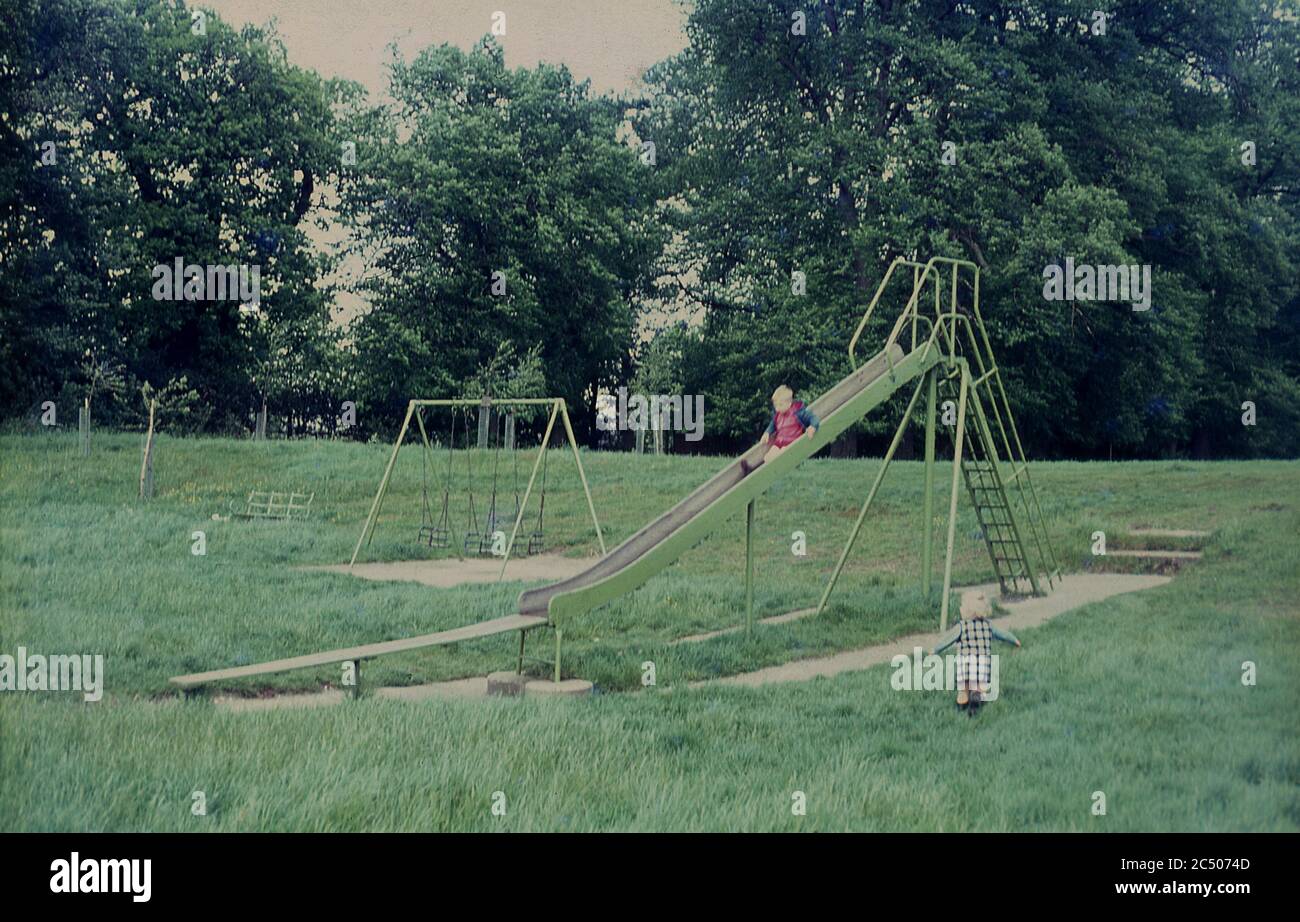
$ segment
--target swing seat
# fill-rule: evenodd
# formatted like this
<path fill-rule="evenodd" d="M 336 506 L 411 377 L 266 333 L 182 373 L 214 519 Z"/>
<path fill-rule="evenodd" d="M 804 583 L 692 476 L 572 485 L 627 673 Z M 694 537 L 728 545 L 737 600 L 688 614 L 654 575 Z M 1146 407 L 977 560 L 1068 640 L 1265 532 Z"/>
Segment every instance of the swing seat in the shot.
<path fill-rule="evenodd" d="M 478 543 L 477 554 L 484 556 L 493 556 L 494 537 L 498 529 L 498 522 L 495 517 L 491 517 L 485 524 L 485 530 L 481 533 Z"/>
<path fill-rule="evenodd" d="M 544 533 L 540 531 L 534 531 L 529 535 L 526 553 L 530 556 L 540 553 L 545 549 Z"/>
<path fill-rule="evenodd" d="M 424 525 L 420 528 L 417 541 L 432 548 L 448 548 L 451 543 L 451 534 L 449 529 L 439 526 Z"/>

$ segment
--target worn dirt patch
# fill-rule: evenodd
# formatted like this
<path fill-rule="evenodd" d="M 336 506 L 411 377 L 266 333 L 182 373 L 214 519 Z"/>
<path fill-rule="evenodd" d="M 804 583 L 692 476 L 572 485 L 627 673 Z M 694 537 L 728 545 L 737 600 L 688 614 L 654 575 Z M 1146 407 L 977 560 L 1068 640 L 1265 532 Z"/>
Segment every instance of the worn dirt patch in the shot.
<path fill-rule="evenodd" d="M 685 636 L 669 642 L 669 646 L 674 646 L 679 644 L 700 642 L 718 637 L 736 633 L 744 630 L 744 625 L 738 625 L 712 631 Z M 762 625 L 769 625 L 789 623 L 816 614 L 816 608 L 807 608 L 757 619 L 756 623 Z"/>
<path fill-rule="evenodd" d="M 999 626 L 1012 630 L 1034 627 L 1069 610 L 1116 595 L 1161 586 L 1171 581 L 1169 577 L 1154 575 L 1107 574 L 1074 574 L 1063 577 L 1062 582 L 1050 595 L 998 602 L 1009 613 L 996 619 Z M 910 655 L 916 645 L 928 650 L 937 642 L 940 635 L 936 632 L 910 635 L 888 643 L 823 657 L 804 659 L 718 679 L 691 683 L 691 687 L 714 685 L 737 685 L 753 687 L 776 683 L 804 681 L 868 668 L 891 660 L 896 654 Z M 998 584 L 980 585 L 992 597 L 997 596 Z"/>
<path fill-rule="evenodd" d="M 297 567 L 296 570 L 339 573 L 378 581 L 409 581 L 440 588 L 450 588 L 458 585 L 496 582 L 501 574 L 501 560 L 497 558 L 445 559 L 401 561 L 357 564 L 351 567 L 345 564 Z M 512 559 L 507 564 L 505 576 L 506 581 L 550 582 L 567 578 L 581 572 L 591 565 L 591 560 L 546 554 Z"/>

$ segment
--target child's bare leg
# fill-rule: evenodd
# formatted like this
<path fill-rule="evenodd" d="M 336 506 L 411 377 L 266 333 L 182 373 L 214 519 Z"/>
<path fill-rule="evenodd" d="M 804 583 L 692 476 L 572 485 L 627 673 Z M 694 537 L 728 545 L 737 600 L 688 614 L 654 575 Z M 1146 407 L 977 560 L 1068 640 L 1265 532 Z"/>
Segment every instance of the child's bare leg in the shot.
<path fill-rule="evenodd" d="M 785 450 L 785 446 L 780 446 L 772 445 L 765 454 L 762 460 L 765 463 L 775 459 L 777 457 Z"/>

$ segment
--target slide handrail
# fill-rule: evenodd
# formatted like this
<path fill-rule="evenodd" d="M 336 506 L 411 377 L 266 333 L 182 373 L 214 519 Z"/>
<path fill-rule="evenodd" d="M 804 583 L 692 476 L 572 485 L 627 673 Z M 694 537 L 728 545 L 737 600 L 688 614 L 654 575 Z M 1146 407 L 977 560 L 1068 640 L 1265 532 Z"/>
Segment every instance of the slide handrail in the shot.
<path fill-rule="evenodd" d="M 896 269 L 901 266 L 912 267 L 914 275 L 912 293 L 904 309 L 897 320 L 882 350 L 888 354 L 888 347 L 895 342 L 905 320 L 910 316 L 915 320 L 917 313 L 916 309 L 920 293 L 929 277 L 933 274 L 936 299 L 936 313 L 939 306 L 939 288 L 940 279 L 937 271 L 931 272 L 931 267 L 899 256 L 891 263 L 851 338 L 848 349 L 851 367 L 857 369 L 856 348 L 865 329 Z M 914 322 L 912 346 L 916 346 L 916 330 Z"/>

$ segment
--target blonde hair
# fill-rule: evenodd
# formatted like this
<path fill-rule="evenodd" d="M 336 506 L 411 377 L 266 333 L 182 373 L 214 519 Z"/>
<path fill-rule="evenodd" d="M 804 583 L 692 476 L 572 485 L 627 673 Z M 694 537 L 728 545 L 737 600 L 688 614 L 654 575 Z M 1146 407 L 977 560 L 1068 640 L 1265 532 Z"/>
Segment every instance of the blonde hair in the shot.
<path fill-rule="evenodd" d="M 779 385 L 773 393 L 771 398 L 773 402 L 788 402 L 793 400 L 793 392 L 791 388 L 785 385 Z"/>
<path fill-rule="evenodd" d="M 983 590 L 968 590 L 961 595 L 960 615 L 964 618 L 987 617 L 992 612 L 992 604 Z"/>

